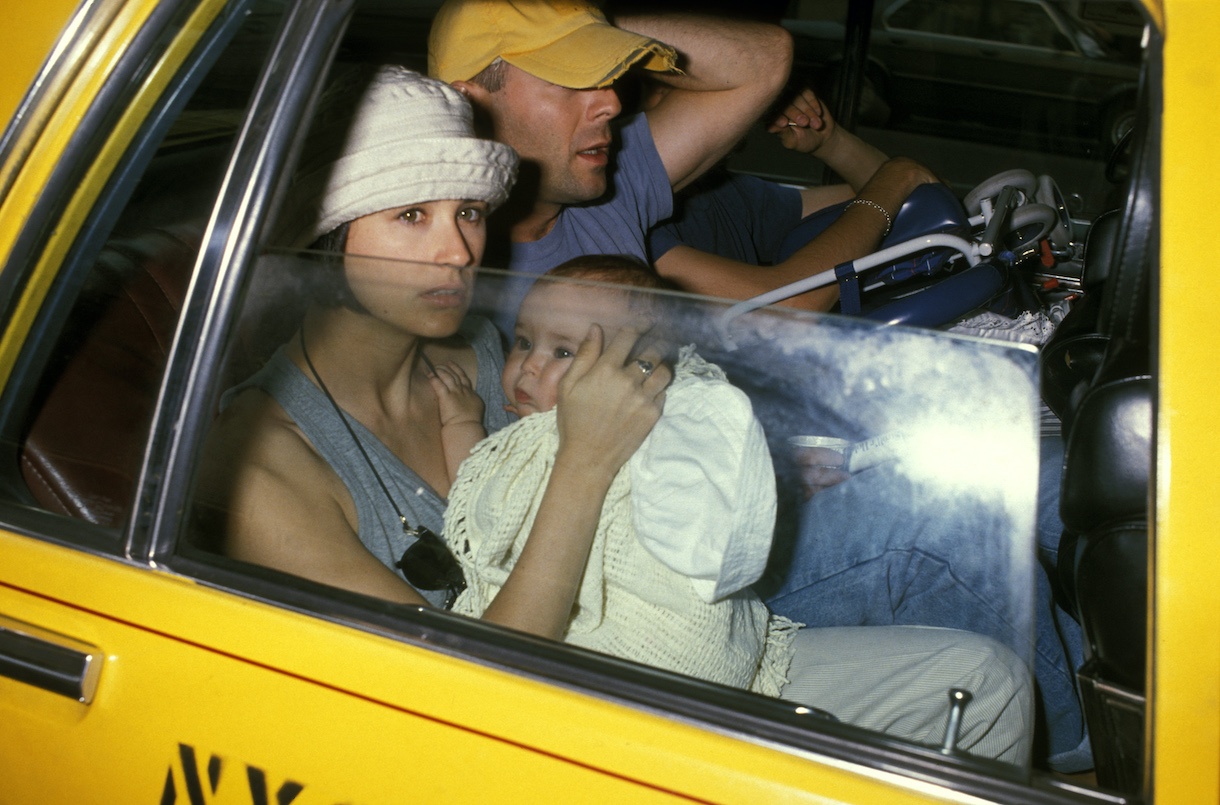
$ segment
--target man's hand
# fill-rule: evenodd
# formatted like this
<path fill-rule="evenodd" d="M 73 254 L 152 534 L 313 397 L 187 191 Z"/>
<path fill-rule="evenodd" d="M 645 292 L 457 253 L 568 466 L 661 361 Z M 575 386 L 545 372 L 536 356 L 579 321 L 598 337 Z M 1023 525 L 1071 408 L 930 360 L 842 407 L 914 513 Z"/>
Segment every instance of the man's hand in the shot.
<path fill-rule="evenodd" d="M 778 117 L 768 126 L 767 131 L 778 136 L 785 148 L 817 156 L 820 149 L 837 136 L 839 130 L 829 112 L 811 88 L 806 88 L 799 93 Z"/>
<path fill-rule="evenodd" d="M 839 127 L 827 107 L 812 89 L 806 88 L 799 93 L 766 130 L 778 136 L 782 144 L 789 149 L 812 155 L 838 174 L 858 193 L 888 157 L 880 150 L 866 143 L 850 131 Z"/>

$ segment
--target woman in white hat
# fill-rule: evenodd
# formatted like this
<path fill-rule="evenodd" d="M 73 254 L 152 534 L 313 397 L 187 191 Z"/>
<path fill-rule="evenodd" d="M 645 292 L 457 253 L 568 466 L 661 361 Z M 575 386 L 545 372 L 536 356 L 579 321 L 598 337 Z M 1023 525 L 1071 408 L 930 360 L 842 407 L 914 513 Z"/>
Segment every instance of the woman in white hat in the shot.
<path fill-rule="evenodd" d="M 449 481 L 441 443 L 442 422 L 433 385 L 450 361 L 463 369 L 484 404 L 483 426 L 490 432 L 508 423 L 499 381 L 503 360 L 498 334 L 486 320 L 466 316 L 475 270 L 484 252 L 486 216 L 505 199 L 515 176 L 517 157 L 507 146 L 473 137 L 470 104 L 450 86 L 398 67 L 384 67 L 362 84 L 340 81 L 323 100 L 281 218 L 281 230 L 291 243 L 344 252 L 344 259 L 317 286 L 301 327 L 256 376 L 230 392 L 209 442 L 199 501 L 223 514 L 223 548 L 227 554 L 321 582 L 396 601 L 447 607 L 465 582 L 439 538 Z M 623 332 L 607 345 L 593 327 L 563 384 L 558 408 L 561 442 L 553 475 L 527 544 L 514 572 L 483 618 L 552 638 L 562 636 L 608 486 L 658 418 L 669 373 L 663 366 L 647 376 L 626 360 L 635 338 Z"/>

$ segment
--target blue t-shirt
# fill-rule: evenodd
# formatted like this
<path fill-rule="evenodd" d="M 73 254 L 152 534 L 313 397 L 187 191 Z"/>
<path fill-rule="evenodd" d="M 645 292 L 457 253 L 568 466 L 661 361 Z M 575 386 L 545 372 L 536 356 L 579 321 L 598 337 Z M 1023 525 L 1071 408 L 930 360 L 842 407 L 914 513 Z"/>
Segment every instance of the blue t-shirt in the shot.
<path fill-rule="evenodd" d="M 785 237 L 801 221 L 802 199 L 798 189 L 751 176 L 716 169 L 681 191 L 675 198 L 673 216 L 657 225 L 648 235 L 650 258 L 654 261 L 679 244 L 752 265 L 770 265 L 776 263 Z"/>
<path fill-rule="evenodd" d="M 609 185 L 605 196 L 590 204 L 565 207 L 551 231 L 539 241 L 512 244 L 509 267 L 512 272 L 528 275 L 519 279 L 509 278 L 499 298 L 496 322 L 505 332 L 511 333 L 520 302 L 534 278 L 574 257 L 592 254 L 627 254 L 645 261 L 649 259 L 646 234 L 657 222 L 671 216 L 673 196 L 667 173 L 655 146 L 645 115 L 637 114 L 626 119 L 619 130 L 620 146 L 613 154 Z"/>

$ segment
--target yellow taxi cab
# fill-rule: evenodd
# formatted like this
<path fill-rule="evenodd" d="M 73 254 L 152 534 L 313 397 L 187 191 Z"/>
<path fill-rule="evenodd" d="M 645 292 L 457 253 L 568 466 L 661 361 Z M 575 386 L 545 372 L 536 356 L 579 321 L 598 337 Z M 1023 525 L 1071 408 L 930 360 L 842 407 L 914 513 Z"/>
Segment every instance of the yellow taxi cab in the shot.
<path fill-rule="evenodd" d="M 1219 8 L 1202 0 L 1077 0 L 1060 4 L 1102 38 L 1130 39 L 1141 71 L 1140 121 L 1123 147 L 1053 146 L 1069 126 L 1039 118 L 998 144 L 968 126 L 904 117 L 867 132 L 892 152 L 914 152 L 958 191 L 1017 166 L 1058 177 L 1066 223 L 1085 233 L 1109 209 L 1113 266 L 1101 278 L 1083 273 L 1084 236 L 1028 252 L 1040 290 L 1102 306 L 1091 331 L 1065 332 L 1043 350 L 831 316 L 761 311 L 753 334 L 819 333 L 783 359 L 839 366 L 845 350 L 918 356 L 888 403 L 900 408 L 950 392 L 972 402 L 967 416 L 1001 420 L 1017 434 L 1014 464 L 1036 455 L 1040 378 L 1095 463 L 1067 458 L 1074 536 L 1059 572 L 1088 640 L 1081 682 L 1096 774 L 1069 777 L 858 730 L 797 707 L 433 610 L 382 602 L 234 560 L 207 548 L 207 521 L 192 497 L 204 441 L 222 391 L 247 375 L 284 330 L 269 314 L 292 306 L 281 268 L 305 260 L 264 245 L 318 90 L 335 60 L 398 61 L 418 70 L 434 3 L 287 0 L 54 0 L 10 9 L 3 36 L 0 161 L 0 447 L 7 458 L 0 474 L 0 802 L 324 803 L 439 802 L 1202 803 L 1220 801 L 1220 565 L 1210 539 L 1219 474 L 1213 456 L 1213 371 L 1206 369 L 1207 300 L 1220 296 L 1210 257 L 1210 177 L 1216 174 Z M 868 1 L 791 2 L 784 21 L 828 15 L 867 27 Z M 734 157 L 733 168 L 797 180 L 765 147 L 749 142 Z M 1016 517 L 1014 544 L 1033 558 L 1031 523 Z M 1032 508 L 1032 484 L 1015 483 L 1018 498 Z M 965 352 L 972 358 L 946 378 L 943 367 Z M 723 321 L 737 313 L 703 300 Z"/>

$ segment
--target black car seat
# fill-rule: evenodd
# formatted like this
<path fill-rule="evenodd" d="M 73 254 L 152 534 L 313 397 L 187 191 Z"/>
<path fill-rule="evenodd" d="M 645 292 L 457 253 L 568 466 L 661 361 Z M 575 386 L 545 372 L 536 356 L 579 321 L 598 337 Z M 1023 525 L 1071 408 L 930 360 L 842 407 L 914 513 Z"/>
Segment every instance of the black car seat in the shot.
<path fill-rule="evenodd" d="M 1156 155 L 1145 145 L 1159 143 L 1159 118 L 1148 114 L 1138 124 L 1125 207 L 1097 221 L 1086 250 L 1086 301 L 1071 313 L 1043 352 L 1044 397 L 1062 418 L 1066 447 L 1060 509 L 1065 528 L 1059 555 L 1059 573 L 1068 609 L 1079 618 L 1085 638 L 1085 663 L 1078 673 L 1099 785 L 1138 794 L 1143 783 L 1143 743 L 1146 697 L 1146 622 L 1155 392 L 1152 370 L 1153 275 L 1157 270 L 1159 169 Z"/>

